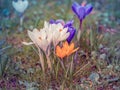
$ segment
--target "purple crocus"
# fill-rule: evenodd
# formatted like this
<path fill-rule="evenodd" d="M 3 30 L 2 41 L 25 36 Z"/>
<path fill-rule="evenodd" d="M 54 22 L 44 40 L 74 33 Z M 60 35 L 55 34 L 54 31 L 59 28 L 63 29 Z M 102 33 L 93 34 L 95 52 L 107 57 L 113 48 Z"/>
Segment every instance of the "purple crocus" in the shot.
<path fill-rule="evenodd" d="M 68 21 L 64 26 L 65 27 L 63 28 L 68 27 L 68 32 L 70 32 L 70 34 L 68 38 L 67 37 L 67 42 L 70 43 L 73 38 L 75 34 L 76 30 L 73 26 L 74 21 L 72 20 Z"/>
<path fill-rule="evenodd" d="M 66 25 L 63 20 L 55 20 L 51 19 L 49 22 L 51 24 L 56 24 L 60 23 L 65 27 L 63 28 L 68 28 L 68 32 L 70 32 L 70 34 L 68 38 L 67 37 L 67 42 L 70 43 L 73 38 L 75 34 L 76 30 L 73 26 L 74 21 L 72 20 L 71 20 L 67 22 L 66 21 Z"/>
<path fill-rule="evenodd" d="M 72 5 L 72 9 L 75 14 L 76 14 L 80 21 L 80 27 L 81 29 L 82 22 L 85 17 L 89 14 L 90 14 L 91 10 L 92 12 L 93 6 L 91 4 L 83 5 L 85 6 L 81 5 L 80 5 L 76 2 L 75 1 Z"/>
<path fill-rule="evenodd" d="M 52 19 L 48 22 L 51 24 L 56 24 L 61 23 L 63 26 L 65 24 L 63 20 L 62 19 L 54 20 Z"/>

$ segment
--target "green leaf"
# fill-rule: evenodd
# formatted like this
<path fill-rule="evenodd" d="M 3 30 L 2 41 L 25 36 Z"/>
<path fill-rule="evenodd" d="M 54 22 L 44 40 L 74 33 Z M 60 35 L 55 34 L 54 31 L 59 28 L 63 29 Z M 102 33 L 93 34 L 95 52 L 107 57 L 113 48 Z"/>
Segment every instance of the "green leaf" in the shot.
<path fill-rule="evenodd" d="M 0 78 L 2 76 L 6 68 L 7 63 L 8 61 L 8 57 L 6 56 L 2 56 L 4 57 L 0 56 Z"/>

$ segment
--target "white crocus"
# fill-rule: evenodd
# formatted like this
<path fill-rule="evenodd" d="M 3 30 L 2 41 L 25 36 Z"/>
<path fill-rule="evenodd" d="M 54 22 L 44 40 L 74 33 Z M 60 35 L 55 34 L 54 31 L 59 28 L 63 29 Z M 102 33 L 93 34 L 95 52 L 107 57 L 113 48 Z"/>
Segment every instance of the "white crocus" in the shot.
<path fill-rule="evenodd" d="M 45 30 L 43 29 L 45 28 L 41 29 L 40 31 L 36 29 L 35 29 L 32 31 L 28 30 L 28 35 L 33 42 L 37 47 L 39 51 L 39 53 L 40 61 L 44 72 L 44 61 L 41 55 L 40 47 L 42 50 L 43 50 L 46 56 L 47 60 L 48 68 L 50 68 L 51 71 L 52 69 L 51 62 L 49 58 L 49 52 L 48 54 L 49 50 L 49 47 L 50 43 L 47 39 L 47 35 Z M 29 45 L 33 44 L 31 43 L 32 42 L 28 43 L 28 45 L 31 44 Z M 27 43 L 24 42 L 23 44 L 27 44 Z M 41 60 L 41 58 L 42 58 L 42 59 Z"/>
<path fill-rule="evenodd" d="M 64 27 L 61 23 L 55 24 L 49 24 L 49 23 L 45 21 L 44 24 L 44 28 L 47 34 L 47 37 L 49 38 L 47 38 L 49 42 L 53 42 L 54 47 L 61 41 L 66 40 L 69 36 L 70 33 L 66 31 L 68 31 L 68 28 L 64 28 Z"/>
<path fill-rule="evenodd" d="M 49 23 L 45 21 L 44 23 L 44 27 L 43 30 L 45 30 L 47 35 L 47 39 L 49 43 L 52 43 L 53 34 L 53 30 L 54 31 Z"/>
<path fill-rule="evenodd" d="M 39 46 L 42 50 L 46 53 L 47 48 L 49 44 L 47 38 L 47 36 L 45 30 L 40 30 L 40 31 L 36 29 L 35 29 L 32 31 L 28 30 L 28 35 L 35 45 Z"/>
<path fill-rule="evenodd" d="M 60 24 L 61 23 L 57 24 L 50 24 L 47 22 L 44 23 L 44 28 L 39 31 L 40 30 L 35 29 L 32 31 L 28 30 L 28 35 L 32 41 L 33 42 L 25 43 L 27 42 L 23 42 L 23 44 L 28 45 L 34 44 L 38 47 L 39 51 L 39 54 L 40 58 L 41 58 L 40 48 L 43 50 L 46 56 L 47 60 L 48 67 L 49 67 L 51 71 L 52 69 L 52 67 L 51 62 L 49 57 L 50 53 L 49 54 L 50 50 L 50 46 L 52 42 L 54 46 L 54 48 L 55 48 L 57 44 L 61 41 L 66 40 L 69 36 L 70 33 L 66 31 L 68 31 L 68 28 L 63 28 L 65 27 Z M 41 65 L 42 65 L 43 71 L 45 70 L 44 67 L 44 61 L 43 59 L 40 59 Z"/>
<path fill-rule="evenodd" d="M 64 41 L 65 40 L 69 37 L 70 33 L 66 31 L 68 31 L 68 28 L 64 28 L 62 24 L 61 26 L 60 22 L 59 24 L 52 24 L 51 26 L 53 29 L 54 30 L 53 35 L 53 43 L 55 47 L 60 41 Z"/>

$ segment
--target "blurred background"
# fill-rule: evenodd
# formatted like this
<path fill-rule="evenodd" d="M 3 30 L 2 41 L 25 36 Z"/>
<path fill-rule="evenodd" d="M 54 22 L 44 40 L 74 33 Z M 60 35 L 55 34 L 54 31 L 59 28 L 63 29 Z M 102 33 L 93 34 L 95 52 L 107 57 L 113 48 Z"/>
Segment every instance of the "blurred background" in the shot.
<path fill-rule="evenodd" d="M 26 29 L 34 27 L 39 26 L 38 23 L 40 23 L 44 21 L 44 20 L 57 19 L 62 19 L 67 20 L 72 19 L 74 14 L 72 12 L 71 7 L 71 3 L 75 1 L 75 0 L 32 0 L 28 0 L 29 4 L 27 9 L 25 10 L 24 15 L 25 16 L 24 21 L 23 27 Z M 117 28 L 119 28 L 120 20 L 120 5 L 119 7 L 120 0 L 86 0 L 88 4 L 89 3 L 93 3 L 92 4 L 94 8 L 93 17 L 96 17 L 96 20 L 94 22 L 96 21 L 97 24 L 101 24 L 105 26 Z M 11 31 L 16 30 L 16 29 L 19 25 L 19 20 L 20 16 L 18 12 L 13 8 L 12 4 L 12 0 L 0 0 L 0 30 L 10 29 Z M 81 4 L 84 1 L 82 0 L 76 0 L 78 2 Z"/>

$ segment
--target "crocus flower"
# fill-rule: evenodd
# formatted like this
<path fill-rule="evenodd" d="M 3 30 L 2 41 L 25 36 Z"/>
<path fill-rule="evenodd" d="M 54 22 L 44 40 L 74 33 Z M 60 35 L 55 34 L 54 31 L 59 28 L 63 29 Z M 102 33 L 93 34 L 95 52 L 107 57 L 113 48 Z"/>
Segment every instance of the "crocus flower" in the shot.
<path fill-rule="evenodd" d="M 49 38 L 48 37 L 48 41 L 50 41 L 52 40 L 52 42 L 55 48 L 56 46 L 60 41 L 64 41 L 65 40 L 69 37 L 70 33 L 66 31 L 68 31 L 68 28 L 64 28 L 64 27 L 61 23 L 55 24 L 50 24 L 46 22 L 45 22 L 44 26 L 47 34 Z M 49 40 L 49 39 L 50 39 L 51 40 Z"/>
<path fill-rule="evenodd" d="M 45 51 L 46 51 L 48 44 L 49 46 L 52 42 L 53 43 L 55 47 L 60 41 L 63 41 L 67 39 L 70 34 L 71 33 L 67 32 L 68 28 L 64 28 L 60 23 L 56 24 L 49 24 L 49 23 L 45 21 L 44 24 L 44 28 L 43 28 L 39 31 L 36 29 L 33 30 L 33 32 L 29 31 L 28 32 L 29 37 L 30 37 L 34 44 L 36 44 L 40 46 L 40 48 L 44 50 Z M 33 44 L 31 42 L 29 43 L 24 42 L 25 45 Z M 40 38 L 41 42 L 38 42 Z"/>
<path fill-rule="evenodd" d="M 76 2 L 75 1 L 72 5 L 72 9 L 75 14 L 76 14 L 79 19 L 81 24 L 82 24 L 83 19 L 91 12 L 93 8 L 91 4 L 88 4 L 84 6 L 82 5 L 83 6 L 80 5 Z"/>
<path fill-rule="evenodd" d="M 33 43 L 38 45 L 45 53 L 46 51 L 46 50 L 49 44 L 46 38 L 47 36 L 45 31 L 44 30 L 40 30 L 40 31 L 36 29 L 32 30 L 34 31 L 28 31 L 28 35 L 33 42 Z"/>
<path fill-rule="evenodd" d="M 56 48 L 56 55 L 62 59 L 63 58 L 70 55 L 78 50 L 79 48 L 74 49 L 74 43 L 71 43 L 69 46 L 68 42 L 64 42 L 62 47 L 58 46 Z"/>
<path fill-rule="evenodd" d="M 36 29 L 35 29 L 32 31 L 28 30 L 28 35 L 32 41 L 33 42 L 26 43 L 28 42 L 23 42 L 23 44 L 28 45 L 35 44 L 37 46 L 39 54 L 41 66 L 42 66 L 43 72 L 45 70 L 44 67 L 44 61 L 42 56 L 41 53 L 40 49 L 42 49 L 44 52 L 47 58 L 47 62 L 48 66 L 50 69 L 51 71 L 52 69 L 51 62 L 49 58 L 48 49 L 49 51 L 48 46 L 49 48 L 50 43 L 47 39 L 47 34 L 45 30 L 40 30 L 40 31 Z"/>
<path fill-rule="evenodd" d="M 73 26 L 74 21 L 72 20 L 68 21 L 64 26 L 64 27 L 68 27 L 68 32 L 70 32 L 70 34 L 68 38 L 67 39 L 68 43 L 70 43 L 73 38 L 75 34 L 76 30 Z"/>
<path fill-rule="evenodd" d="M 45 31 L 44 30 L 40 30 L 40 32 L 38 29 L 34 29 L 33 31 L 28 30 L 28 35 L 32 41 L 33 42 L 26 43 L 28 42 L 23 42 L 23 44 L 28 45 L 34 44 L 40 48 L 46 53 L 47 48 L 49 44 L 48 40 L 47 39 L 47 35 Z"/>
<path fill-rule="evenodd" d="M 62 19 L 54 20 L 52 19 L 48 22 L 51 24 L 56 24 L 61 23 L 63 26 L 65 24 L 63 20 Z"/>
<path fill-rule="evenodd" d="M 32 31 L 28 30 L 28 35 L 32 41 L 33 42 L 26 43 L 28 42 L 23 42 L 23 44 L 28 45 L 34 44 L 39 48 L 37 49 L 41 48 L 44 52 L 46 56 L 47 60 L 48 66 L 50 69 L 51 71 L 52 69 L 52 67 L 51 62 L 49 57 L 50 53 L 49 53 L 51 42 L 55 45 L 53 46 L 56 47 L 56 46 L 59 42 L 67 39 L 70 33 L 66 31 L 68 30 L 68 28 L 64 28 L 60 23 L 56 24 L 50 24 L 47 22 L 44 23 L 44 29 L 43 27 L 40 31 L 36 29 L 35 29 Z M 44 61 L 40 59 L 40 61 L 44 72 Z M 41 57 L 40 54 L 39 56 Z M 40 50 L 39 51 L 40 53 Z"/>
<path fill-rule="evenodd" d="M 23 24 L 24 16 L 24 12 L 27 8 L 29 3 L 28 0 L 13 0 L 12 3 L 13 6 L 16 11 L 19 12 L 20 22 L 20 26 L 24 25 Z M 20 30 L 21 32 L 21 29 Z"/>
<path fill-rule="evenodd" d="M 12 4 L 16 11 L 20 12 L 18 13 L 23 13 L 25 11 L 28 6 L 28 0 L 13 0 L 12 3 Z"/>
<path fill-rule="evenodd" d="M 61 23 L 64 27 L 64 28 L 68 28 L 68 31 L 66 31 L 70 33 L 70 34 L 68 38 L 67 39 L 68 43 L 70 43 L 73 38 L 75 34 L 76 30 L 73 26 L 74 20 L 71 20 L 69 21 L 65 24 L 63 20 L 52 20 L 54 19 L 50 20 L 50 22 L 48 23 L 55 24 Z"/>

